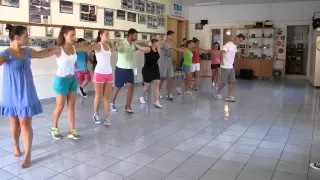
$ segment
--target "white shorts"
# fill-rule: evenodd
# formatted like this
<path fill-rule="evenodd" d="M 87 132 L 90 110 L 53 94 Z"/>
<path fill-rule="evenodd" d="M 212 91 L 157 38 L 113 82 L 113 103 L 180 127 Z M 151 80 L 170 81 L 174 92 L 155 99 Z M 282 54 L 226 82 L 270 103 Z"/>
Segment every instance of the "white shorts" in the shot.
<path fill-rule="evenodd" d="M 200 63 L 195 63 L 197 64 L 192 64 L 191 68 L 191 72 L 200 71 Z"/>

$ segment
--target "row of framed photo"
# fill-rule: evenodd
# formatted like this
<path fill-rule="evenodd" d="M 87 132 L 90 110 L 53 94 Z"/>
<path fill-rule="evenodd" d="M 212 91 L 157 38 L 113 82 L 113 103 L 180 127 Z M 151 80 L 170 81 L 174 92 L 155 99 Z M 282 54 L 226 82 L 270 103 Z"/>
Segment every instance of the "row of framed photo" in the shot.
<path fill-rule="evenodd" d="M 121 8 L 126 10 L 133 11 L 150 14 L 153 15 L 160 16 L 164 17 L 165 15 L 165 6 L 166 5 L 162 4 L 147 0 L 121 0 Z"/>
<path fill-rule="evenodd" d="M 37 36 L 42 36 L 52 39 L 50 38 L 54 38 L 54 30 L 58 30 L 58 28 L 50 27 L 48 26 L 43 28 L 45 28 L 45 34 L 41 35 L 42 34 L 37 34 Z M 126 31 L 115 30 L 115 31 L 110 30 L 110 32 L 113 32 L 114 36 L 113 38 L 117 39 L 126 38 L 128 37 L 128 32 Z M 99 30 L 84 29 L 84 35 L 83 33 L 85 39 L 94 39 L 94 31 L 98 31 Z M 164 36 L 164 34 L 156 33 L 141 33 L 142 40 L 147 40 L 149 34 L 150 39 L 155 36 L 159 35 L 162 39 Z M 0 35 L 3 35 L 3 24 L 0 24 Z M 30 26 L 26 26 L 28 30 L 29 35 L 30 33 Z"/>

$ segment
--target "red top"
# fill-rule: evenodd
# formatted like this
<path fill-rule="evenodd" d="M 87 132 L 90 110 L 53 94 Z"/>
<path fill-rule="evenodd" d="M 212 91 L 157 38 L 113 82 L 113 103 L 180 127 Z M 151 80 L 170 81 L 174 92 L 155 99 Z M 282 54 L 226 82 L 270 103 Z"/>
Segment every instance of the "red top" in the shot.
<path fill-rule="evenodd" d="M 200 62 L 199 61 L 200 50 L 195 50 L 194 52 L 193 50 L 192 64 L 196 64 Z"/>

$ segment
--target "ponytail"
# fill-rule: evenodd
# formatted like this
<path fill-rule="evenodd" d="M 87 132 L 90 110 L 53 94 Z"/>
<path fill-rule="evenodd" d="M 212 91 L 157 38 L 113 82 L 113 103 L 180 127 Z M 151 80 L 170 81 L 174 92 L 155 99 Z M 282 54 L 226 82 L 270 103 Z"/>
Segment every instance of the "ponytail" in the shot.
<path fill-rule="evenodd" d="M 99 42 L 101 42 L 101 37 L 100 37 L 104 32 L 106 30 L 99 30 L 98 33 L 96 40 L 97 44 Z"/>

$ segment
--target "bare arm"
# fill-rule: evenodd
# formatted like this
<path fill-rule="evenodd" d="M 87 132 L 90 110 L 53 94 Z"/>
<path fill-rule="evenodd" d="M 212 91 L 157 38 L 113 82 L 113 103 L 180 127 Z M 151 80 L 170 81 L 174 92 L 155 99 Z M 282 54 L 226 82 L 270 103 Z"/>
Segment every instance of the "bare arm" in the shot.
<path fill-rule="evenodd" d="M 199 48 L 200 52 L 205 52 L 206 53 L 211 52 L 211 49 L 206 50 L 201 48 Z"/>
<path fill-rule="evenodd" d="M 149 53 L 151 51 L 150 48 L 151 47 L 144 47 L 140 45 L 136 44 L 135 45 L 136 49 L 137 49 L 146 53 Z"/>
<path fill-rule="evenodd" d="M 0 56 L 0 66 L 5 63 L 5 60 L 3 56 Z"/>
<path fill-rule="evenodd" d="M 60 53 L 60 48 L 58 46 L 54 46 L 52 47 L 51 47 L 38 51 L 35 50 L 30 48 L 29 49 L 31 53 L 31 57 L 34 58 L 42 59 L 48 57 L 55 55 Z"/>
<path fill-rule="evenodd" d="M 98 50 L 97 48 L 98 44 L 97 43 L 93 43 L 93 44 L 82 46 L 76 45 L 74 46 L 76 51 L 79 52 L 89 52 L 94 50 Z"/>
<path fill-rule="evenodd" d="M 173 48 L 175 47 L 171 48 L 176 51 L 184 53 L 185 52 L 185 48 L 182 47 L 178 48 Z"/>
<path fill-rule="evenodd" d="M 220 64 L 223 65 L 224 65 L 223 59 L 224 57 L 224 53 L 225 55 L 226 51 L 222 50 L 220 52 Z"/>

